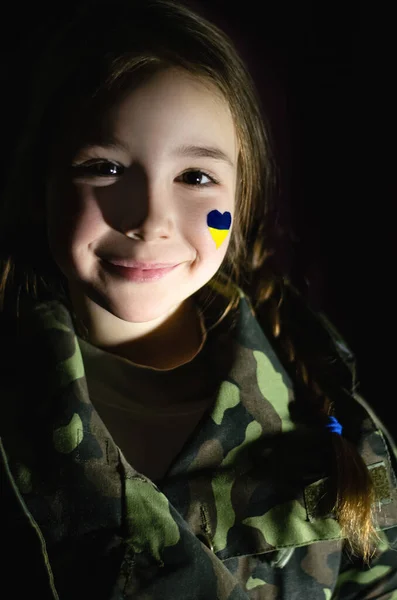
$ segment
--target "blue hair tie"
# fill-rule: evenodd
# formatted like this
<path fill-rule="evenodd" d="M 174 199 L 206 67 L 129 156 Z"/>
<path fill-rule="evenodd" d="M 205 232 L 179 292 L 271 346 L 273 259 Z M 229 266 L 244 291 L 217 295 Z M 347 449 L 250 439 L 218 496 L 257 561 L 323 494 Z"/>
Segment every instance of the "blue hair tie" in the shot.
<path fill-rule="evenodd" d="M 339 435 L 343 434 L 342 433 L 342 427 L 341 425 L 335 417 L 332 416 L 328 417 L 328 423 L 324 426 L 331 432 L 336 433 Z"/>

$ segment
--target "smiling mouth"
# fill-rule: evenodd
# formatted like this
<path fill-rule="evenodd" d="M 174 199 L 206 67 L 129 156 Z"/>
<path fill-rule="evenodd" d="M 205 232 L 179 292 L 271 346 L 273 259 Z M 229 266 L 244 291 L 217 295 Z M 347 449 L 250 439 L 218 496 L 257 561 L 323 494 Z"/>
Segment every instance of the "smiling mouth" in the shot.
<path fill-rule="evenodd" d="M 114 262 L 104 261 L 104 265 L 107 270 L 123 279 L 133 282 L 140 283 L 157 281 L 161 279 L 176 268 L 178 264 L 165 267 L 158 267 L 149 269 L 147 268 L 142 269 L 142 268 L 127 267 L 119 264 L 115 264 Z"/>
<path fill-rule="evenodd" d="M 118 266 L 122 266 L 127 268 L 131 268 L 143 270 L 153 270 L 167 268 L 171 268 L 175 266 L 180 263 L 166 263 L 146 262 L 127 259 L 115 259 L 109 258 L 111 259 L 105 259 L 112 264 Z"/>

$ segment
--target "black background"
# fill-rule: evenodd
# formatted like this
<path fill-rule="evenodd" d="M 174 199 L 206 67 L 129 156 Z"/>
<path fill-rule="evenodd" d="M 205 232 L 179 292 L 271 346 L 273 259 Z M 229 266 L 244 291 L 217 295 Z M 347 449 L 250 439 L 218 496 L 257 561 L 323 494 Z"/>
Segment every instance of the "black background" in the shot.
<path fill-rule="evenodd" d="M 366 10 L 358 3 L 301 2 L 297 3 L 244 1 L 233 5 L 229 1 L 205 0 L 188 2 L 212 19 L 231 35 L 252 73 L 272 127 L 281 179 L 281 205 L 286 225 L 292 228 L 295 238 L 288 249 L 288 266 L 297 285 L 307 290 L 314 307 L 324 310 L 341 331 L 357 358 L 361 392 L 396 435 L 395 401 L 394 361 L 396 322 L 394 307 L 395 250 L 394 215 L 395 192 L 394 173 L 395 139 L 393 90 L 395 71 L 395 49 L 392 15 L 380 4 Z M 43 1 L 27 7 L 9 6 L 2 13 L 3 31 L 1 38 L 2 104 L 1 109 L 3 165 L 5 169 L 25 112 L 24 79 L 34 54 L 45 44 L 46 37 L 53 27 L 67 17 L 77 2 L 59 3 L 46 6 Z"/>

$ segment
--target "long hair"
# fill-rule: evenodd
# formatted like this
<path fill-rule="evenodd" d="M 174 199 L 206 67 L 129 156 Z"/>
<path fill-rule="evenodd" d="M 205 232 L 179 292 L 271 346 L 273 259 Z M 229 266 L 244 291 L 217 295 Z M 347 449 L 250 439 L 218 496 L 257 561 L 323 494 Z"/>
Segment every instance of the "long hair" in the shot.
<path fill-rule="evenodd" d="M 215 85 L 228 102 L 236 129 L 239 146 L 235 216 L 228 249 L 221 267 L 213 279 L 224 276 L 247 292 L 266 332 L 274 340 L 281 359 L 293 369 L 297 383 L 305 389 L 305 401 L 320 428 L 333 411 L 333 404 L 310 375 L 311 364 L 296 354 L 294 341 L 283 323 L 283 287 L 287 282 L 285 277 L 276 275 L 269 260 L 273 256 L 277 229 L 272 217 L 274 211 L 275 167 L 268 129 L 253 81 L 229 37 L 216 26 L 189 8 L 170 0 L 113 0 L 110 12 L 101 1 L 86 2 L 62 29 L 56 32 L 32 71 L 32 92 L 29 101 L 30 111 L 13 158 L 14 167 L 6 186 L 0 210 L 0 312 L 18 320 L 20 308 L 27 302 L 61 297 L 73 313 L 67 290 L 67 281 L 51 257 L 47 239 L 45 216 L 45 189 L 47 177 L 57 167 L 54 159 L 61 148 L 65 158 L 71 158 L 82 141 L 93 143 L 107 111 L 129 91 L 156 73 L 172 66 L 184 69 L 201 80 Z M 336 434 L 331 434 L 335 454 L 334 495 L 334 512 L 352 549 L 368 558 L 375 531 L 372 519 L 373 488 L 365 464 L 352 443 Z"/>

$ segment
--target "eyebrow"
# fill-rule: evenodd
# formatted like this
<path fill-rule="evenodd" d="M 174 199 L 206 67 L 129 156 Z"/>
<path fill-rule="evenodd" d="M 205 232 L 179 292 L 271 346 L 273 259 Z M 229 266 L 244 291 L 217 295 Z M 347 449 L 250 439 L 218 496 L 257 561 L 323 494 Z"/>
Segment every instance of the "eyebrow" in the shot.
<path fill-rule="evenodd" d="M 230 157 L 222 150 L 216 147 L 201 146 L 193 145 L 182 145 L 173 149 L 172 153 L 170 153 L 174 156 L 185 156 L 197 158 L 203 158 L 207 157 L 211 158 L 225 162 L 234 168 L 234 164 Z"/>
<path fill-rule="evenodd" d="M 233 168 L 235 166 L 232 160 L 224 151 L 217 147 L 192 145 L 181 145 L 172 149 L 171 156 L 178 157 L 209 158 L 224 162 Z M 83 150 L 86 151 L 96 147 L 115 149 L 121 149 L 126 152 L 130 152 L 130 148 L 120 140 L 113 137 L 98 141 L 98 143 L 90 143 L 84 146 Z"/>

